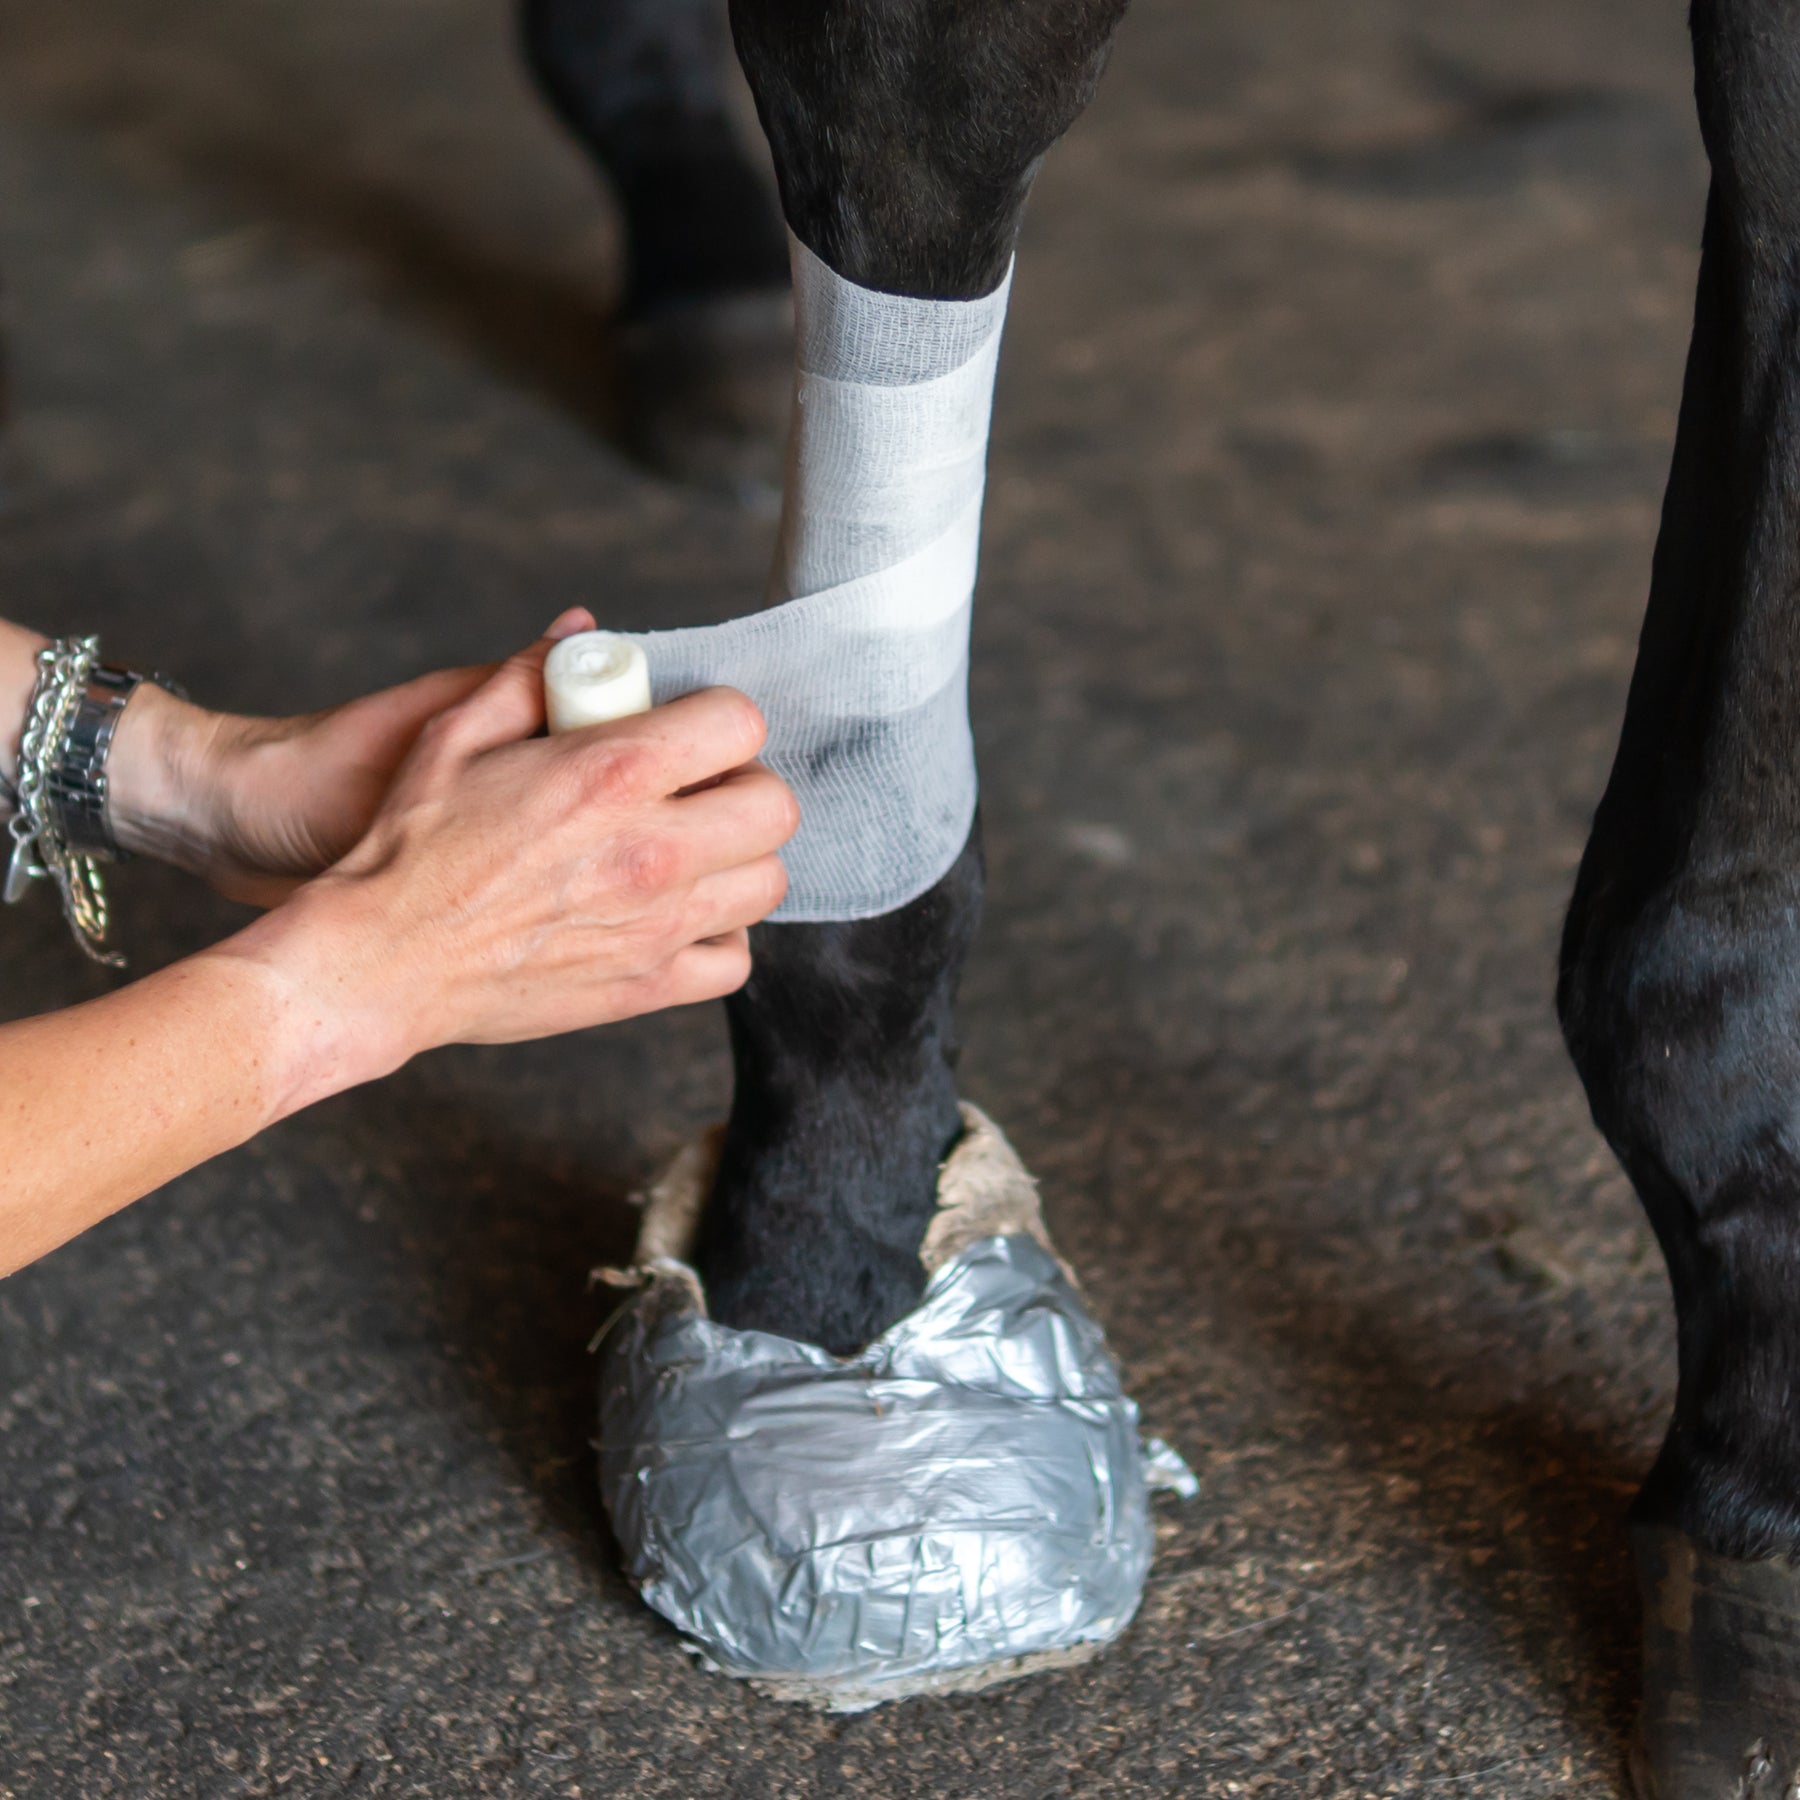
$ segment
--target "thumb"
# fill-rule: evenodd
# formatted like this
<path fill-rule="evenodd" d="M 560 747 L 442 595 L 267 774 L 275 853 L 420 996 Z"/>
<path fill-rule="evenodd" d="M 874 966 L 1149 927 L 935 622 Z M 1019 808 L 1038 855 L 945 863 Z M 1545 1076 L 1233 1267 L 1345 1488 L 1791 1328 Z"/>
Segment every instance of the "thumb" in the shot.
<path fill-rule="evenodd" d="M 530 736 L 544 724 L 543 668 L 551 648 L 560 640 L 578 632 L 595 629 L 595 619 L 587 609 L 577 607 L 562 613 L 538 641 L 508 658 L 469 695 L 442 715 L 448 736 L 460 753 L 472 756 Z"/>

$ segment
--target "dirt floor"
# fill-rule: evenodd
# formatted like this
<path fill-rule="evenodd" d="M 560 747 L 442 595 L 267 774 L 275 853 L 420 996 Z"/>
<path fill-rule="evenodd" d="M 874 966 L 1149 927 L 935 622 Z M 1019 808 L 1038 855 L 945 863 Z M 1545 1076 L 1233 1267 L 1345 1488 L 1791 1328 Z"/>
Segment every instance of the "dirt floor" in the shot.
<path fill-rule="evenodd" d="M 1673 1376 L 1665 1277 L 1632 1198 L 1592 1131 L 1551 1017 L 1554 940 L 1622 705 L 1673 424 L 1704 190 L 1679 6 L 1636 0 L 1289 0 L 1266 6 L 1139 0 L 1100 100 L 1046 170 L 1026 230 L 997 415 L 974 681 L 992 869 L 990 914 L 966 991 L 966 1087 L 1024 1150 L 1153 1426 L 1194 1462 L 1203 1497 L 1158 1504 L 1160 1551 L 1140 1620 L 1096 1665 L 995 1692 L 829 1720 L 697 1671 L 621 1579 L 594 1496 L 588 1268 L 625 1252 L 630 1188 L 724 1099 L 728 1067 L 716 1008 L 522 1050 L 444 1053 L 276 1130 L 0 1287 L 0 1792 L 14 1800 L 290 1794 L 1069 1800 L 1089 1796 L 1617 1796 L 1635 1640 L 1619 1516 L 1658 1439 Z M 727 616 L 759 591 L 767 516 L 659 484 L 609 442 L 608 309 L 618 278 L 613 215 L 522 85 L 500 0 L 0 2 L 0 238 L 13 402 L 0 521 L 0 610 L 167 667 L 212 703 L 287 710 L 519 643 L 573 601 L 630 626 Z M 6 1013 L 64 1005 L 102 987 L 42 904 L 0 919 Z M 119 884 L 140 968 L 203 945 L 236 915 L 172 876 L 134 865 Z"/>

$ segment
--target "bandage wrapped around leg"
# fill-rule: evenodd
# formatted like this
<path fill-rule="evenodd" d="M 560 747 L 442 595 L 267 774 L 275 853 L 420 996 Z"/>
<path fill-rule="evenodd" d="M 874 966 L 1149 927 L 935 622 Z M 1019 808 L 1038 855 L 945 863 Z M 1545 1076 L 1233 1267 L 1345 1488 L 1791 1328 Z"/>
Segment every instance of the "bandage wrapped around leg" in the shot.
<path fill-rule="evenodd" d="M 718 626 L 641 634 L 657 704 L 711 684 L 738 687 L 760 704 L 770 727 L 764 760 L 796 790 L 803 823 L 783 854 L 790 885 L 775 920 L 851 920 L 890 912 L 931 888 L 958 856 L 972 823 L 977 785 L 967 711 L 968 642 L 994 378 L 1010 282 L 977 301 L 940 302 L 882 294 L 845 281 L 796 240 L 792 244 L 797 332 L 796 390 L 783 515 L 767 610 Z"/>

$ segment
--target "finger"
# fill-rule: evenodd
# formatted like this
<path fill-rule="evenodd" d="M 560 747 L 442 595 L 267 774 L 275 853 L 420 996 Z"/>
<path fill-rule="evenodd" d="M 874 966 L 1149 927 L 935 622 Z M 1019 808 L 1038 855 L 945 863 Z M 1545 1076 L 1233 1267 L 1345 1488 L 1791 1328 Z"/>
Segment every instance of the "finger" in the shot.
<path fill-rule="evenodd" d="M 621 801 L 666 798 L 689 786 L 716 778 L 750 761 L 761 748 L 767 733 L 761 713 L 748 697 L 730 688 L 714 688 L 667 702 L 646 713 L 564 734 L 555 740 L 572 759 L 592 758 L 615 771 Z"/>
<path fill-rule="evenodd" d="M 742 988 L 753 967 L 747 931 L 741 929 L 690 945 L 678 953 L 656 974 L 632 986 L 633 1010 L 641 1012 L 719 999 Z"/>
<path fill-rule="evenodd" d="M 695 883 L 682 912 L 679 936 L 691 943 L 724 936 L 761 921 L 780 904 L 787 891 L 787 874 L 778 858 L 771 854 L 708 876 Z"/>
<path fill-rule="evenodd" d="M 419 722 L 467 698 L 498 671 L 499 664 L 488 663 L 438 670 L 414 678 L 383 693 L 379 692 L 349 703 L 354 706 L 382 704 L 395 715 L 396 726 L 403 719 Z"/>
<path fill-rule="evenodd" d="M 693 948 L 703 949 L 712 948 L 722 949 L 749 956 L 751 949 L 748 927 L 741 927 L 715 937 L 699 941 Z"/>
<path fill-rule="evenodd" d="M 764 766 L 754 764 L 732 771 L 698 792 L 685 793 L 669 802 L 659 816 L 659 825 L 677 850 L 677 866 L 685 877 L 692 880 L 755 860 L 779 849 L 792 837 L 799 824 L 799 804 L 786 784 Z"/>
<path fill-rule="evenodd" d="M 435 671 L 389 689 L 371 693 L 299 722 L 307 727 L 336 733 L 355 732 L 359 761 L 388 769 L 397 763 L 426 721 L 465 700 L 498 670 L 499 664 L 487 664 Z"/>
<path fill-rule="evenodd" d="M 467 757 L 528 737 L 544 724 L 543 665 L 554 643 L 576 632 L 594 629 L 594 617 L 584 608 L 572 608 L 560 615 L 541 639 L 506 659 L 468 697 L 440 714 L 433 727 L 436 735 Z"/>
<path fill-rule="evenodd" d="M 670 1007 L 718 999 L 741 988 L 752 970 L 748 933 L 740 929 L 684 947 L 653 969 L 633 977 L 608 979 L 591 988 L 575 987 L 563 995 L 552 1012 L 534 1018 L 529 1024 L 506 1027 L 481 1040 L 502 1042 L 555 1034 L 651 1013 Z"/>

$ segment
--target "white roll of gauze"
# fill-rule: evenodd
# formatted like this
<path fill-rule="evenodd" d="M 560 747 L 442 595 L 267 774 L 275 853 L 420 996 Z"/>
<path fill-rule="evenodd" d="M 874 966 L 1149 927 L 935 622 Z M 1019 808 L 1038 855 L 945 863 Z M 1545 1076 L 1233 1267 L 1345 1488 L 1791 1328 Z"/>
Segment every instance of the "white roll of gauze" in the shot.
<path fill-rule="evenodd" d="M 932 887 L 956 860 L 973 822 L 977 784 L 967 710 L 968 641 L 994 377 L 1011 278 L 981 300 L 941 302 L 886 295 L 845 281 L 792 239 L 798 370 L 783 512 L 767 610 L 719 626 L 641 634 L 657 703 L 713 684 L 739 687 L 761 706 L 770 732 L 762 758 L 795 789 L 803 823 L 782 853 L 790 884 L 776 921 L 851 920 L 892 911 Z"/>
<path fill-rule="evenodd" d="M 627 636 L 603 631 L 579 632 L 556 643 L 544 666 L 545 703 L 550 733 L 555 734 L 649 711 L 652 703 L 647 659 L 640 645 Z"/>

